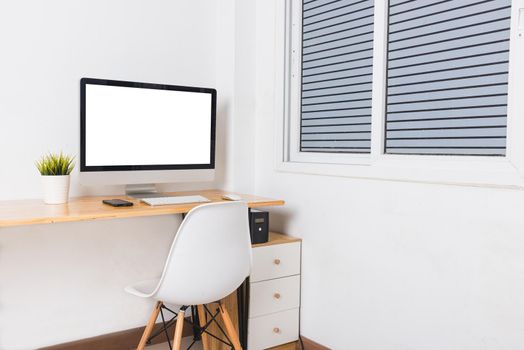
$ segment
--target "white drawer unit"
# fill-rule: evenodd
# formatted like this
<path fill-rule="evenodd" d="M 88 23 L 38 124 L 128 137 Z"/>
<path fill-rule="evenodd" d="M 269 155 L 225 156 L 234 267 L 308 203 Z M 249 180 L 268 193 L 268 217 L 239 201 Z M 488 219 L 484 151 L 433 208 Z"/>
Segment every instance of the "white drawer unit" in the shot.
<path fill-rule="evenodd" d="M 270 241 L 266 244 L 255 245 L 253 249 L 253 263 L 249 286 L 249 315 L 247 321 L 247 340 L 248 350 L 261 350 L 281 345 L 298 340 L 299 334 L 300 287 L 301 252 L 301 240 L 275 233 L 270 233 Z"/>
<path fill-rule="evenodd" d="M 299 308 L 249 319 L 248 332 L 248 350 L 261 350 L 298 340 L 299 324 Z"/>
<path fill-rule="evenodd" d="M 250 287 L 250 296 L 249 317 L 255 317 L 299 307 L 300 301 L 300 275 L 252 283 Z"/>
<path fill-rule="evenodd" d="M 257 247 L 253 249 L 253 261 L 252 272 L 249 281 L 254 282 L 300 274 L 300 254 L 301 242 L 293 242 L 295 243 L 279 244 Z"/>

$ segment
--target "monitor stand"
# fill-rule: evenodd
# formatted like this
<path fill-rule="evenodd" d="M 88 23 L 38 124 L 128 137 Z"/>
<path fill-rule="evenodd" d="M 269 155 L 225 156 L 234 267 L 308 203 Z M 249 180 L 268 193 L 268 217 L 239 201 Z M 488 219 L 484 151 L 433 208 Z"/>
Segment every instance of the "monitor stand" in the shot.
<path fill-rule="evenodd" d="M 139 199 L 143 198 L 166 197 L 170 195 L 163 193 L 157 191 L 155 184 L 134 184 L 132 185 L 125 185 L 125 191 L 126 195 L 130 197 Z"/>

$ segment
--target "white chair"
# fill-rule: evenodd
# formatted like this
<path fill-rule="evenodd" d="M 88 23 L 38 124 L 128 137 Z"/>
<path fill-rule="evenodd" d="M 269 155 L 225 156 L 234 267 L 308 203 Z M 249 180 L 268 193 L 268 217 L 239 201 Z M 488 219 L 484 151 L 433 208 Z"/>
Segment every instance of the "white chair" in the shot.
<path fill-rule="evenodd" d="M 197 327 L 201 334 L 208 333 L 204 327 L 206 312 L 214 319 L 220 314 L 224 324 L 228 339 L 235 350 L 241 350 L 239 338 L 227 311 L 219 301 L 236 290 L 250 274 L 251 264 L 251 244 L 249 230 L 247 205 L 243 202 L 222 202 L 201 205 L 191 210 L 184 219 L 172 243 L 161 277 L 153 280 L 143 281 L 124 288 L 127 292 L 140 297 L 156 299 L 157 303 L 149 319 L 137 349 L 143 350 L 150 336 L 160 312 L 168 307 L 163 304 L 181 305 L 178 309 L 173 343 L 176 350 L 180 349 L 185 312 L 188 307 L 197 306 L 201 327 Z M 204 304 L 218 302 L 218 308 L 214 317 Z M 201 257 L 195 260 L 195 256 Z"/>

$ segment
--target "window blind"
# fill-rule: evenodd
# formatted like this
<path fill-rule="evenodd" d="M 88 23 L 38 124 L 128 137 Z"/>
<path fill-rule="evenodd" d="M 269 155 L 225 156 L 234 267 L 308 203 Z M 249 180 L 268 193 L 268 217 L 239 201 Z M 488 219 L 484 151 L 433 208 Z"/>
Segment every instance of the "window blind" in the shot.
<path fill-rule="evenodd" d="M 371 123 L 371 93 L 373 49 L 373 28 L 374 2 L 367 0 L 304 0 L 302 10 L 302 75 L 300 151 L 317 152 L 343 152 L 370 153 Z"/>
<path fill-rule="evenodd" d="M 389 21 L 387 70 L 386 153 L 409 154 L 485 155 L 506 155 L 507 95 L 511 0 L 474 0 L 421 1 L 389 0 Z"/>

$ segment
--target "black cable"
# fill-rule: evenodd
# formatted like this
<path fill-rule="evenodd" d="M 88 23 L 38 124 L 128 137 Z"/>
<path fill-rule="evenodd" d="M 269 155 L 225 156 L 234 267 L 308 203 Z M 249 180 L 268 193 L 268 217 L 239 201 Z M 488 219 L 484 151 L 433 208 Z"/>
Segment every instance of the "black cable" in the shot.
<path fill-rule="evenodd" d="M 299 335 L 299 339 L 301 348 L 301 350 L 305 350 L 305 349 L 301 335 Z"/>
<path fill-rule="evenodd" d="M 163 325 L 164 331 L 168 344 L 170 350 L 172 350 L 173 349 L 171 343 L 170 338 L 168 333 L 166 324 L 163 312 L 163 310 L 161 307 L 160 311 Z"/>

